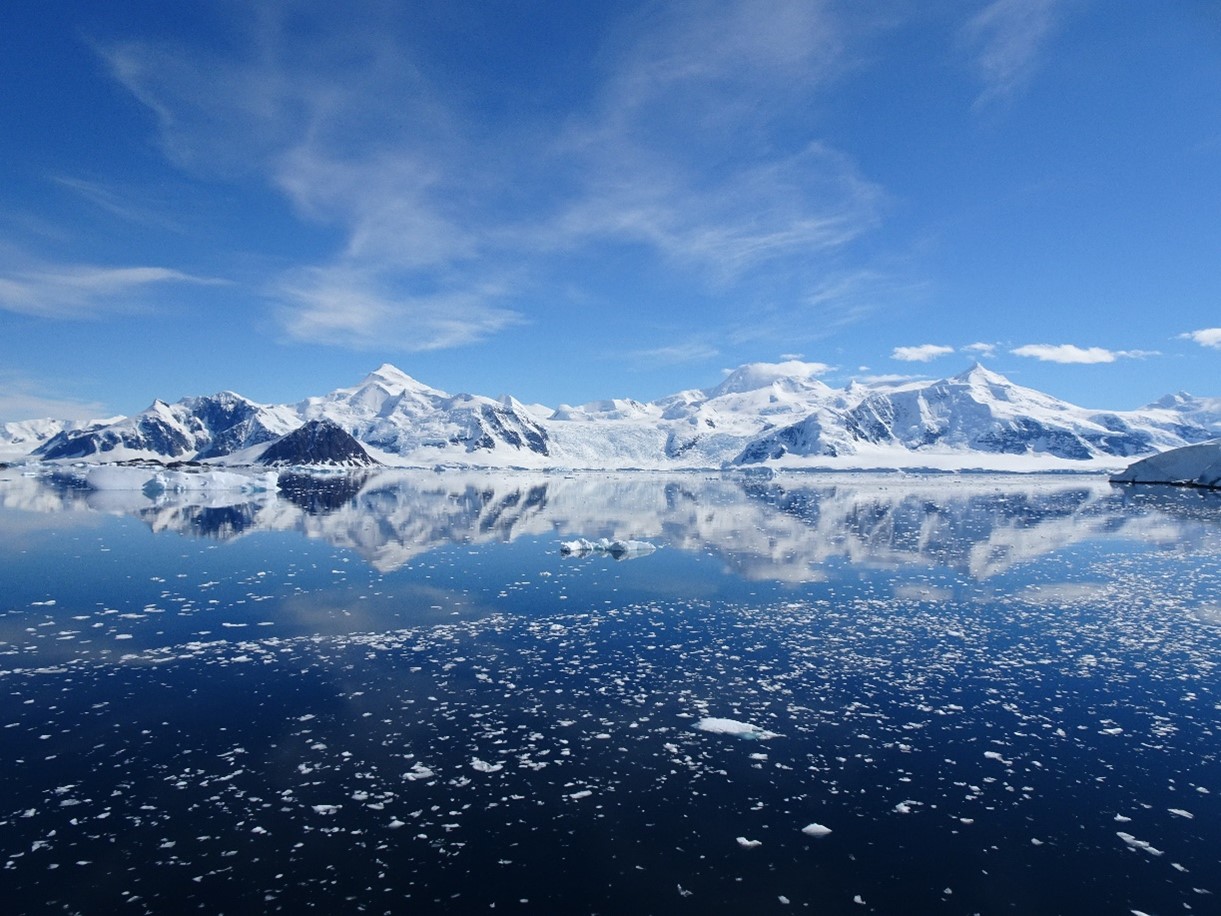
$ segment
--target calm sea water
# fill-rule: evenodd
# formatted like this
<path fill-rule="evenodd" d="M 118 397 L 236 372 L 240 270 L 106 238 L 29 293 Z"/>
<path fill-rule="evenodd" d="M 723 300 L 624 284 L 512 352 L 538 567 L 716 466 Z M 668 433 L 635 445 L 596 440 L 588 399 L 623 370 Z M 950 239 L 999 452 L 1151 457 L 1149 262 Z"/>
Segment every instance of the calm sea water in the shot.
<path fill-rule="evenodd" d="M 770 480 L 691 476 L 554 476 L 399 473 L 298 484 L 277 495 L 101 493 L 5 471 L 0 482 L 0 882 L 5 913 L 1019 913 L 1221 913 L 1221 496 L 1177 489 L 1121 489 L 1087 478 L 783 476 Z M 627 557 L 561 555 L 560 543 L 577 537 L 643 539 L 658 549 Z"/>

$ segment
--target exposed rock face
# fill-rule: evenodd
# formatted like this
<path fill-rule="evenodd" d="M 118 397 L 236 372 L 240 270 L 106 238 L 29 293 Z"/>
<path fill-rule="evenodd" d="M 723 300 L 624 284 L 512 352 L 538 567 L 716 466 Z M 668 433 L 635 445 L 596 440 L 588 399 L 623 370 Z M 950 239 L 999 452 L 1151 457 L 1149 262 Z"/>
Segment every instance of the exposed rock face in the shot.
<path fill-rule="evenodd" d="M 61 431 L 33 453 L 44 459 L 75 459 L 122 460 L 129 457 L 152 457 L 175 460 L 200 460 L 228 455 L 235 451 L 271 441 L 300 422 L 286 409 L 260 405 L 232 392 L 222 392 L 209 396 L 185 398 L 172 405 L 158 399 L 140 414 L 98 427 Z"/>
<path fill-rule="evenodd" d="M 362 467 L 377 464 L 354 437 L 330 420 L 311 420 L 299 428 L 272 443 L 256 461 L 260 464 L 270 466 L 295 466 L 299 465 L 349 467 Z"/>

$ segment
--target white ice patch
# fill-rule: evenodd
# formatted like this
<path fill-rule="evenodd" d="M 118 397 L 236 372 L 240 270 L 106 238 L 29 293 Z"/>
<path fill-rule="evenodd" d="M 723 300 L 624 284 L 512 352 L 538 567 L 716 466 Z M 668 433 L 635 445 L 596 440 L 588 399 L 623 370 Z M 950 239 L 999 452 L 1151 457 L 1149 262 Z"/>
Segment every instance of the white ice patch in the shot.
<path fill-rule="evenodd" d="M 736 842 L 742 847 L 748 849 L 753 849 L 762 845 L 761 841 L 749 839 L 743 836 L 736 837 Z"/>
<path fill-rule="evenodd" d="M 654 544 L 645 541 L 626 539 L 611 539 L 603 537 L 597 540 L 581 538 L 560 543 L 560 554 L 567 556 L 584 556 L 595 553 L 607 554 L 617 559 L 641 556 L 654 552 L 657 548 Z"/>
<path fill-rule="evenodd" d="M 503 769 L 504 763 L 491 764 L 478 758 L 472 758 L 471 763 L 472 768 L 479 772 L 488 773 L 494 773 Z"/>
<path fill-rule="evenodd" d="M 699 730 L 719 734 L 724 734 L 747 740 L 768 740 L 780 736 L 776 733 L 768 731 L 746 722 L 727 718 L 711 717 L 705 717 L 698 720 L 695 727 Z"/>
<path fill-rule="evenodd" d="M 1138 839 L 1132 835 L 1122 831 L 1118 831 L 1117 834 L 1128 846 L 1134 849 L 1144 851 L 1151 855 L 1158 856 L 1164 855 L 1162 851 L 1155 848 L 1149 842 Z"/>
<path fill-rule="evenodd" d="M 819 838 L 827 836 L 832 832 L 830 828 L 818 823 L 810 823 L 801 829 L 802 833 L 810 837 Z"/>

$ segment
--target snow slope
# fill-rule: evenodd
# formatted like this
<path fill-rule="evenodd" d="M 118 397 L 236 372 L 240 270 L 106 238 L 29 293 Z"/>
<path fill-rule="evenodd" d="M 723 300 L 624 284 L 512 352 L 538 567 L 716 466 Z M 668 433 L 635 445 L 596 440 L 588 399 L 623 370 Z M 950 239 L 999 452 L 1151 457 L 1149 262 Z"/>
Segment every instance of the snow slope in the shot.
<path fill-rule="evenodd" d="M 1134 412 L 1089 410 L 1019 385 L 980 366 L 943 380 L 831 388 L 818 379 L 819 364 L 791 362 L 744 364 L 712 388 L 686 390 L 650 403 L 614 398 L 551 409 L 513 399 L 449 393 L 429 386 L 387 363 L 356 384 L 291 405 L 260 405 L 230 392 L 168 404 L 159 400 L 137 416 L 82 429 L 43 427 L 19 441 L 8 431 L 11 453 L 43 460 L 121 461 L 125 460 L 198 461 L 230 465 L 253 464 L 271 444 L 311 421 L 327 421 L 352 437 L 379 463 L 404 467 L 454 466 L 541 469 L 662 469 L 738 467 L 914 468 L 1019 470 L 1113 469 L 1135 458 L 1221 436 L 1221 401 L 1178 393 Z"/>

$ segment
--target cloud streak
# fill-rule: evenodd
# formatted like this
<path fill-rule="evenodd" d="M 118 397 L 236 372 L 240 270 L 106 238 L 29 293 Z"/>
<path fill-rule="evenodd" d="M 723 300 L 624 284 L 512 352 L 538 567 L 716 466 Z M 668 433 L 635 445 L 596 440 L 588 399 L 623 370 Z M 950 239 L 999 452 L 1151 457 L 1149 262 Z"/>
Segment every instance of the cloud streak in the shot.
<path fill-rule="evenodd" d="M 1025 87 L 1039 66 L 1045 47 L 1055 30 L 1058 12 L 1055 0 L 995 0 L 970 19 L 961 30 L 960 39 L 970 55 L 972 66 L 984 87 L 974 103 L 977 108 L 1009 96 Z"/>
<path fill-rule="evenodd" d="M 12 271 L 0 276 L 0 309 L 31 316 L 60 319 L 81 319 L 138 309 L 147 293 L 153 288 L 171 284 L 216 285 L 226 281 L 191 275 L 177 270 L 151 266 L 107 267 L 92 265 L 55 265 Z"/>
<path fill-rule="evenodd" d="M 1010 352 L 1014 355 L 1036 359 L 1040 361 L 1062 364 L 1106 364 L 1115 362 L 1120 359 L 1134 358 L 1138 359 L 1157 355 L 1157 352 L 1136 350 L 1126 351 L 1119 351 L 1096 347 L 1081 347 L 1070 344 L 1029 344 L 1014 348 Z"/>
<path fill-rule="evenodd" d="M 1190 340 L 1202 346 L 1210 348 L 1221 349 L 1221 328 L 1207 328 L 1186 333 L 1180 336 L 1180 338 Z"/>
<path fill-rule="evenodd" d="M 9 372 L 0 372 L 0 422 L 50 418 L 75 421 L 107 418 L 106 408 L 97 401 L 83 401 L 67 397 L 58 396 L 51 390 L 54 385 Z"/>
<path fill-rule="evenodd" d="M 925 345 L 895 347 L 891 354 L 891 358 L 898 361 L 927 363 L 935 359 L 955 352 L 954 347 L 944 345 L 924 344 Z"/>
<path fill-rule="evenodd" d="M 157 119 L 162 148 L 171 160 L 191 172 L 225 178 L 256 176 L 285 197 L 301 220 L 337 230 L 342 238 L 332 251 L 290 268 L 264 285 L 274 298 L 274 315 L 289 339 L 359 348 L 391 345 L 427 349 L 468 345 L 524 321 L 514 304 L 538 286 L 558 259 L 591 255 L 608 244 L 634 246 L 706 289 L 816 288 L 845 248 L 879 226 L 886 196 L 848 157 L 805 130 L 802 143 L 778 142 L 778 124 L 827 87 L 849 66 L 844 29 L 828 3 L 780 0 L 761 10 L 752 2 L 660 6 L 618 25 L 601 50 L 599 78 L 581 101 L 562 111 L 532 111 L 529 118 L 473 116 L 470 100 L 436 81 L 402 20 L 369 7 L 340 16 L 322 6 L 290 27 L 274 5 L 249 12 L 237 38 L 225 52 L 134 42 L 100 48 L 113 74 Z"/>

